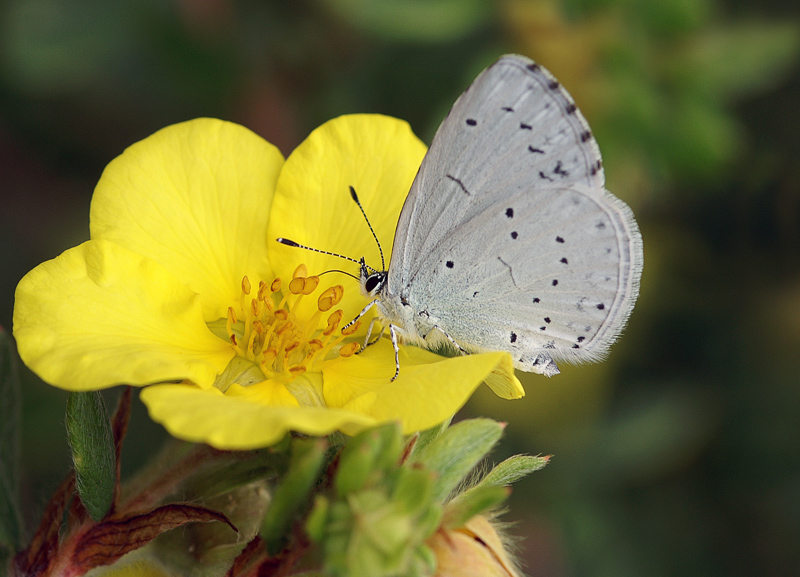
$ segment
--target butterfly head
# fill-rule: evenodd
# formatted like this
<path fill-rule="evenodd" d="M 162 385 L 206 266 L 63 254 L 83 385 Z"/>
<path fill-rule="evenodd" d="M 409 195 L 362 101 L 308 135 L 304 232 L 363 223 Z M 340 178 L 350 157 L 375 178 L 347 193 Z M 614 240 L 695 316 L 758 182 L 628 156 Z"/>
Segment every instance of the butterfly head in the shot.
<path fill-rule="evenodd" d="M 366 297 L 373 298 L 381 292 L 385 284 L 387 277 L 386 271 L 378 271 L 366 265 L 363 256 L 360 262 L 360 282 L 362 294 Z"/>

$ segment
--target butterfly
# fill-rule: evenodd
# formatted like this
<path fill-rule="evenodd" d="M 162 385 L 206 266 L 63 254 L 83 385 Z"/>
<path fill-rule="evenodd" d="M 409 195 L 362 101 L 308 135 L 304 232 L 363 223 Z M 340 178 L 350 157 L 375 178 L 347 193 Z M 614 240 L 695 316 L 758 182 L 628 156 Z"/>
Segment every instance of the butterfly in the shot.
<path fill-rule="evenodd" d="M 481 73 L 458 99 L 437 131 L 408 194 L 398 220 L 389 268 L 377 271 L 360 261 L 360 285 L 369 302 L 350 325 L 374 307 L 389 332 L 395 351 L 395 380 L 399 373 L 399 341 L 430 348 L 450 346 L 463 353 L 501 350 L 511 354 L 516 369 L 551 376 L 559 373 L 557 362 L 597 361 L 603 358 L 622 330 L 636 302 L 643 263 L 642 239 L 630 207 L 606 190 L 601 153 L 588 124 L 565 89 L 547 70 L 526 57 L 507 54 Z M 283 244 L 300 245 L 281 238 Z"/>

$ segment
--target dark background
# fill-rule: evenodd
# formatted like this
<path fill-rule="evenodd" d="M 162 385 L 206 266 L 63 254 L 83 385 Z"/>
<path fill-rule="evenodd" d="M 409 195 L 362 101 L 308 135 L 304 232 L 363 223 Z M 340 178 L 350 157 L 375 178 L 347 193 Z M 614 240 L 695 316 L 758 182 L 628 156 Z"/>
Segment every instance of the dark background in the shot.
<path fill-rule="evenodd" d="M 551 0 L 490 2 L 481 0 L 302 0 L 293 2 L 212 0 L 5 0 L 0 5 L 0 322 L 10 330 L 15 285 L 29 269 L 88 238 L 89 201 L 104 166 L 127 146 L 166 125 L 203 115 L 241 122 L 289 153 L 316 125 L 345 112 L 379 112 L 406 119 L 427 143 L 450 105 L 479 70 L 505 52 L 520 52 L 548 67 L 571 92 L 591 124 L 604 155 L 609 188 L 633 207 L 644 235 L 645 259 L 641 296 L 626 332 L 604 364 L 566 368 L 554 379 L 525 375 L 526 399 L 504 402 L 481 390 L 463 413 L 507 420 L 507 435 L 495 458 L 521 452 L 555 455 L 549 467 L 516 485 L 506 519 L 514 521 L 527 574 L 538 576 L 780 576 L 800 573 L 800 131 L 800 3 L 788 0 Z M 63 421 L 66 393 L 44 385 L 23 370 L 23 480 L 26 515 L 31 526 L 69 466 Z M 125 451 L 124 471 L 133 471 L 164 435 L 137 404 Z"/>

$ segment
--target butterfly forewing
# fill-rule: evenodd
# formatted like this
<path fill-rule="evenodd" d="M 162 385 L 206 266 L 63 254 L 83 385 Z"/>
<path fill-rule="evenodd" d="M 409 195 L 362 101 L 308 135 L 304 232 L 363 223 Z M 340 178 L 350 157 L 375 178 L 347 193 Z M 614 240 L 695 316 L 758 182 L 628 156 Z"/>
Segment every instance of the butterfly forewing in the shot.
<path fill-rule="evenodd" d="M 468 350 L 506 350 L 511 352 L 518 368 L 531 371 L 545 357 L 578 361 L 598 359 L 618 335 L 636 299 L 642 260 L 641 239 L 630 209 L 605 190 L 600 152 L 587 124 L 571 98 L 548 72 L 524 57 L 507 55 L 481 74 L 456 103 L 435 136 L 400 215 L 384 298 L 411 307 L 421 317 L 429 319 Z M 422 334 L 424 327 L 405 327 L 410 333 Z"/>
<path fill-rule="evenodd" d="M 604 179 L 600 152 L 587 124 L 569 95 L 549 72 L 524 57 L 511 55 L 503 57 L 482 73 L 456 102 L 438 130 L 409 193 L 396 230 L 390 286 L 397 280 L 399 286 L 411 284 L 425 250 L 432 250 L 457 227 L 496 200 L 497 195 L 577 182 L 602 187 Z"/>

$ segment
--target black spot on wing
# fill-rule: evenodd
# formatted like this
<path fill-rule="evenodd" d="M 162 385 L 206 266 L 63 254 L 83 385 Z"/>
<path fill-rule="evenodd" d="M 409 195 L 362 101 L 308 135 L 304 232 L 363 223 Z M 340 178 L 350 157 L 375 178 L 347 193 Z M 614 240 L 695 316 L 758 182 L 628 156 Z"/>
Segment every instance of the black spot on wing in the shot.
<path fill-rule="evenodd" d="M 566 113 L 571 115 L 575 113 L 577 109 L 576 105 L 573 103 L 569 103 L 566 107 L 565 109 Z"/>
<path fill-rule="evenodd" d="M 471 196 L 471 194 L 467 189 L 461 180 L 449 174 L 444 175 L 449 179 L 457 184 L 464 193 L 470 196 Z"/>
<path fill-rule="evenodd" d="M 556 242 L 560 243 L 564 243 L 565 242 L 563 238 L 559 236 L 556 237 Z"/>
<path fill-rule="evenodd" d="M 603 303 L 601 303 L 595 306 L 599 310 L 604 310 L 605 306 Z"/>
<path fill-rule="evenodd" d="M 446 267 L 450 269 L 452 269 L 454 266 L 454 262 L 449 260 L 447 261 L 446 262 Z"/>
<path fill-rule="evenodd" d="M 540 303 L 540 298 L 536 297 L 534 297 L 532 301 L 535 304 Z"/>
<path fill-rule="evenodd" d="M 511 107 L 503 107 L 500 109 L 506 112 L 514 112 L 514 109 Z"/>
<path fill-rule="evenodd" d="M 517 338 L 517 334 L 512 331 L 510 334 L 510 342 L 512 343 L 516 342 Z"/>
<path fill-rule="evenodd" d="M 514 214 L 514 212 L 513 208 L 507 208 L 505 212 L 505 215 L 509 218 L 513 218 Z"/>
<path fill-rule="evenodd" d="M 545 154 L 545 151 L 541 149 L 533 147 L 534 146 L 529 145 L 528 147 L 528 151 L 532 153 Z"/>
<path fill-rule="evenodd" d="M 475 119 L 469 118 L 467 119 L 466 120 L 466 124 L 469 126 L 476 126 L 477 122 Z"/>
<path fill-rule="evenodd" d="M 512 239 L 516 240 L 518 236 L 518 235 L 517 231 L 512 231 L 510 235 Z"/>
<path fill-rule="evenodd" d="M 581 142 L 586 142 L 592 138 L 592 132 L 587 130 L 587 131 L 582 132 L 580 136 Z"/>
<path fill-rule="evenodd" d="M 541 179 L 543 179 L 547 180 L 551 182 L 553 181 L 553 179 L 546 175 L 545 175 L 543 171 L 539 171 L 539 175 Z"/>
<path fill-rule="evenodd" d="M 568 259 L 565 257 L 564 257 L 560 259 L 560 262 L 564 264 L 568 264 Z"/>
<path fill-rule="evenodd" d="M 554 79 L 553 79 L 549 81 L 547 86 L 550 90 L 554 90 L 558 89 L 559 85 L 558 81 Z"/>
<path fill-rule="evenodd" d="M 557 286 L 559 281 L 557 280 L 559 279 L 553 279 L 552 284 L 551 282 L 552 286 Z"/>
<path fill-rule="evenodd" d="M 569 176 L 569 172 L 565 170 L 564 170 L 562 161 L 558 160 L 556 166 L 553 171 L 554 174 L 557 174 L 563 177 L 565 177 Z"/>
<path fill-rule="evenodd" d="M 520 129 L 525 130 L 532 130 L 532 126 L 528 124 L 520 122 Z"/>

